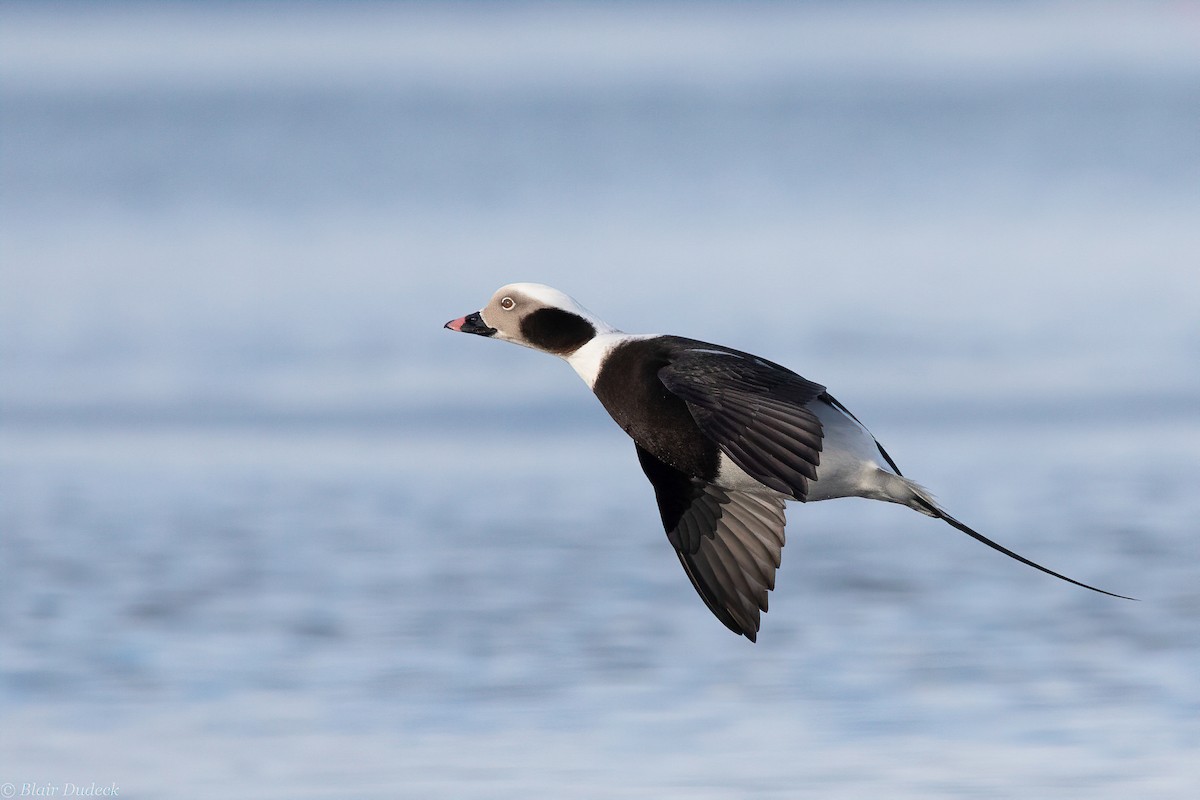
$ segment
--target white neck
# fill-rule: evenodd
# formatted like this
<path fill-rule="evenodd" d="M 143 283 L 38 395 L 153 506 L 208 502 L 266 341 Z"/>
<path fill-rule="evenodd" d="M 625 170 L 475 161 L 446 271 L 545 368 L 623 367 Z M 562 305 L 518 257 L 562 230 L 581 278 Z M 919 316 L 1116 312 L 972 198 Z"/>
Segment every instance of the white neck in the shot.
<path fill-rule="evenodd" d="M 590 388 L 594 388 L 597 377 L 604 360 L 615 347 L 631 340 L 653 338 L 660 334 L 630 334 L 610 329 L 599 334 L 569 355 L 565 359 Z"/>

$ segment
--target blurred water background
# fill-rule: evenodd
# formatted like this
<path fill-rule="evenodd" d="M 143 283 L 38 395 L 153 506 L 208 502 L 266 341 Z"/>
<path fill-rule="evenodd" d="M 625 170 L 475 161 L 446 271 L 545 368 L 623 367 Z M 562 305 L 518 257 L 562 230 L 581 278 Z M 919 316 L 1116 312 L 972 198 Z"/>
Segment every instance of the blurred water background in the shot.
<path fill-rule="evenodd" d="M 1166 3 L 439 4 L 3 3 L 0 16 L 0 784 L 119 786 L 120 797 L 365 798 L 1195 797 L 1200 779 L 1200 4 Z M 1107 599 L 1035 573 L 909 510 L 859 501 L 792 506 L 783 569 L 757 646 L 724 631 L 694 594 L 667 544 L 631 445 L 566 366 L 540 354 L 441 330 L 510 280 L 550 282 L 624 330 L 673 332 L 753 350 L 828 385 L 955 514 L 1034 560 L 1142 602 Z"/>

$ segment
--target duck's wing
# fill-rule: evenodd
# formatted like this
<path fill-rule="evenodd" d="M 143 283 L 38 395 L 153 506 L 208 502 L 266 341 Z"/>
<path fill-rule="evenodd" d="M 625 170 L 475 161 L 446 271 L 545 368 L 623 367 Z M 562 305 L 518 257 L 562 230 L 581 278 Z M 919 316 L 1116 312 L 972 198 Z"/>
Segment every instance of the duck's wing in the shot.
<path fill-rule="evenodd" d="M 688 475 L 666 464 L 638 445 L 639 462 L 654 488 L 665 530 L 689 579 L 712 613 L 731 630 L 755 641 L 760 625 L 760 613 L 768 609 L 768 591 L 774 588 L 775 571 L 780 565 L 785 536 L 784 498 L 771 495 L 727 490 Z"/>
<path fill-rule="evenodd" d="M 669 391 L 684 401 L 703 434 L 713 440 L 736 465 L 766 486 L 803 501 L 807 496 L 808 481 L 816 478 L 822 444 L 822 424 L 807 405 L 824 393 L 825 388 L 783 367 L 749 354 L 697 342 L 694 346 L 680 348 L 669 363 L 658 371 L 658 378 Z"/>

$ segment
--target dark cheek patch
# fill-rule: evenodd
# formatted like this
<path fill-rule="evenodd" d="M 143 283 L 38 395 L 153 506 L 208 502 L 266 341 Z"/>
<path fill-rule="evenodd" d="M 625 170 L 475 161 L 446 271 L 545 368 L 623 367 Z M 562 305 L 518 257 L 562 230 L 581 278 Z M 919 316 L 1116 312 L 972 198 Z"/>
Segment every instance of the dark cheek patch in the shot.
<path fill-rule="evenodd" d="M 526 341 L 541 349 L 558 354 L 566 354 L 572 352 L 593 338 L 597 332 L 590 322 L 575 314 L 560 309 L 542 308 L 528 315 L 521 322 L 521 334 Z"/>

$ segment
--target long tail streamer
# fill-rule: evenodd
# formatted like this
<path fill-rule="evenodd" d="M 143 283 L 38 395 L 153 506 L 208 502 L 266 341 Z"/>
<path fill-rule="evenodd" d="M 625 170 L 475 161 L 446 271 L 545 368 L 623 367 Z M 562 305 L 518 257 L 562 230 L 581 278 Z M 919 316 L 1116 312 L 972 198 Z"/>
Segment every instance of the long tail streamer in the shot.
<path fill-rule="evenodd" d="M 982 543 L 1026 565 L 1069 583 L 1102 594 L 1126 600 L 1137 600 L 1137 598 L 1129 597 L 1111 592 L 1083 583 L 1051 570 L 1024 557 L 989 539 L 930 503 L 918 498 L 917 502 L 927 507 L 933 516 L 945 521 L 953 527 Z"/>

